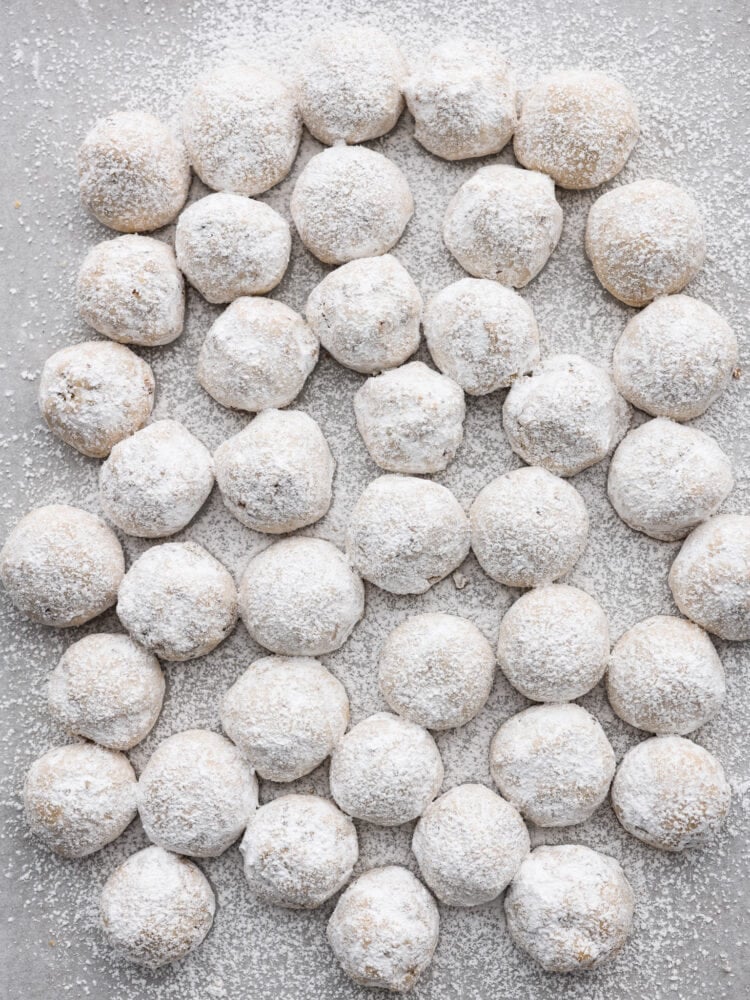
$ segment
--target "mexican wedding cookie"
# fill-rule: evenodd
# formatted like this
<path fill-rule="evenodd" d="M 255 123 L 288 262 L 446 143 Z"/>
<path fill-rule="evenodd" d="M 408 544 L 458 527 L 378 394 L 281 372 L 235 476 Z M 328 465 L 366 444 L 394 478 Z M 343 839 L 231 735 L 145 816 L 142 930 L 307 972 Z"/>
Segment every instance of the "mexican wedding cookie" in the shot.
<path fill-rule="evenodd" d="M 734 480 L 730 460 L 714 439 L 698 429 L 657 417 L 641 425 L 627 434 L 614 452 L 609 470 L 607 488 L 609 499 L 622 520 L 632 528 L 662 541 L 674 541 L 685 537 L 691 529 L 714 514 L 733 488 Z"/>
<path fill-rule="evenodd" d="M 597 186 L 609 180 L 622 170 L 638 138 L 639 124 L 636 103 L 627 88 L 604 73 L 579 69 L 557 72 L 542 78 L 525 94 L 514 138 L 514 154 L 523 166 L 549 175 L 559 187 L 579 190 Z"/>
<path fill-rule="evenodd" d="M 515 85 L 505 60 L 494 48 L 469 39 L 455 39 L 435 46 L 405 80 L 404 93 L 409 109 L 415 120 L 415 137 L 428 151 L 449 161 L 490 155 L 500 151 L 511 138 L 516 122 L 516 96 Z"/>
<path fill-rule="evenodd" d="M 505 911 L 508 930 L 515 944 L 533 958 L 548 972 L 569 973 L 597 968 L 615 956 L 624 945 L 632 930 L 634 907 L 634 893 L 620 865 L 615 859 L 581 845 L 538 846 L 522 863 L 505 897 Z"/>
<path fill-rule="evenodd" d="M 208 881 L 195 864 L 154 845 L 135 853 L 115 870 L 104 885 L 100 902 L 100 916 L 103 932 L 109 943 L 128 960 L 138 965 L 156 968 L 184 957 L 199 946 L 211 928 L 215 910 L 215 896 Z"/>
<path fill-rule="evenodd" d="M 541 271 L 558 242 L 562 231 L 563 213 L 555 198 L 553 181 L 543 174 L 506 165 L 491 165 L 479 169 L 458 191 L 448 206 L 443 225 L 443 236 L 446 246 L 464 269 L 476 277 L 490 279 L 518 288 L 525 286 Z"/>
<path fill-rule="evenodd" d="M 224 852 L 241 834 L 258 804 L 257 780 L 239 749 L 219 734 L 207 730 L 193 729 L 175 734 L 159 744 L 144 768 L 138 783 L 138 810 L 144 830 L 151 841 L 164 849 L 188 856 L 215 857 Z"/>
<path fill-rule="evenodd" d="M 11 600 L 17 609 L 33 621 L 54 627 L 71 627 L 81 625 L 100 614 L 115 603 L 118 589 L 124 574 L 124 555 L 118 538 L 99 518 L 83 510 L 65 505 L 51 505 L 34 509 L 24 516 L 12 530 L 0 552 L 0 578 Z"/>
<path fill-rule="evenodd" d="M 364 613 L 364 586 L 343 553 L 329 542 L 318 538 L 297 537 L 276 542 L 250 560 L 241 582 L 239 596 L 241 617 L 250 635 L 258 644 L 275 653 L 290 656 L 315 656 L 331 652 L 343 645 Z"/>
<path fill-rule="evenodd" d="M 444 776 L 443 764 L 435 741 L 426 729 L 389 713 L 378 713 L 365 719 L 353 728 L 339 741 L 331 756 L 330 777 L 331 794 L 340 808 L 350 816 L 381 826 L 397 826 L 419 817 L 439 792 Z"/>
<path fill-rule="evenodd" d="M 237 618 L 237 593 L 233 579 L 223 565 L 201 546 L 192 542 L 159 544 L 147 550 L 133 563 L 120 586 L 116 613 L 132 637 L 148 650 L 169 661 L 184 661 L 205 655 L 222 642 L 234 628 Z"/>
<path fill-rule="evenodd" d="M 276 534 L 290 532 L 319 520 L 329 509 L 332 498 L 332 485 L 335 463 L 326 440 L 316 421 L 301 411 L 270 409 L 258 414 L 246 428 L 220 445 L 215 454 L 217 482 L 227 509 L 243 524 L 255 530 Z"/>
<path fill-rule="evenodd" d="M 630 420 L 630 408 L 618 393 L 609 373 L 577 354 L 559 354 L 545 358 L 530 375 L 518 378 L 513 384 L 503 405 L 503 427 L 514 452 L 530 465 L 541 466 L 558 476 L 572 476 L 605 458 L 625 434 Z"/>
<path fill-rule="evenodd" d="M 414 211 L 413 199 L 405 176 L 393 162 L 381 154 L 366 148 L 339 145 L 316 155 L 305 166 L 294 187 L 290 207 L 293 220 L 303 243 L 311 253 L 327 264 L 341 264 L 354 259 L 385 254 L 397 243 Z"/>
<path fill-rule="evenodd" d="M 174 253 L 169 245 L 149 237 L 127 235 L 96 244 L 87 254 L 78 273 L 76 285 L 77 310 L 83 319 L 98 332 L 117 342 L 148 347 L 164 345 L 173 341 L 182 333 L 185 309 L 184 281 L 176 263 Z"/>
<path fill-rule="evenodd" d="M 107 227 L 126 233 L 149 231 L 161 228 L 174 219 L 186 200 L 190 183 L 190 170 L 184 147 L 164 124 L 152 115 L 142 112 L 119 112 L 98 120 L 86 136 L 78 150 L 77 159 L 80 195 L 84 207 Z"/>
<path fill-rule="evenodd" d="M 549 583 L 570 571 L 583 553 L 588 539 L 589 519 L 583 498 L 573 486 L 539 467 L 523 467 L 504 474 L 492 481 L 481 490 L 470 509 L 471 547 L 483 570 L 495 580 L 507 586 L 519 588 L 534 587 Z"/>
<path fill-rule="evenodd" d="M 680 291 L 700 271 L 705 255 L 705 240 L 703 226 L 697 205 L 687 193 L 674 185 L 660 180 L 648 179 L 615 188 L 601 196 L 593 205 L 589 213 L 586 229 L 585 246 L 597 277 L 606 290 L 627 305 L 641 307 L 658 296 Z"/>
<path fill-rule="evenodd" d="M 399 866 L 390 866 L 371 870 L 358 877 L 343 893 L 328 923 L 327 934 L 329 943 L 344 972 L 358 984 L 405 993 L 412 988 L 431 961 L 437 944 L 439 929 L 438 909 L 431 895 L 407 869 Z"/>
<path fill-rule="evenodd" d="M 612 786 L 612 805 L 619 821 L 628 832 L 653 847 L 674 852 L 703 846 L 710 841 L 723 824 L 730 806 L 731 791 L 720 762 L 699 745 L 679 736 L 659 736 L 646 740 L 630 749 L 621 762 Z"/>
<path fill-rule="evenodd" d="M 594 716 L 578 705 L 566 703 L 534 706 L 511 717 L 497 731 L 490 748 L 490 768 L 493 779 L 503 795 L 530 821 L 541 827 L 560 827 L 586 822 L 605 799 L 615 771 L 615 754 L 602 728 Z"/>

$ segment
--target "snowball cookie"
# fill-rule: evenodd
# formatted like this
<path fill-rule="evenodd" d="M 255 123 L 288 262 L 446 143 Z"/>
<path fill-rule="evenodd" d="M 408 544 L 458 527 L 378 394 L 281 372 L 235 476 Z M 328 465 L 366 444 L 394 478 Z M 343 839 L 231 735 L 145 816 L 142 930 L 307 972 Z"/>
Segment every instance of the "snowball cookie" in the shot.
<path fill-rule="evenodd" d="M 345 732 L 349 721 L 349 701 L 343 685 L 317 660 L 307 657 L 268 656 L 255 661 L 226 692 L 221 704 L 221 723 L 223 728 L 261 778 L 277 782 L 293 781 L 309 773 L 322 763 Z"/>
<path fill-rule="evenodd" d="M 151 845 L 131 856 L 112 873 L 103 888 L 100 904 L 100 918 L 103 931 L 109 943 L 131 962 L 153 968 L 181 959 L 200 945 L 212 925 L 215 909 L 215 898 L 209 882 L 194 863 Z"/>
<path fill-rule="evenodd" d="M 601 726 L 594 716 L 575 703 L 536 705 L 511 717 L 497 731 L 490 746 L 490 768 L 493 779 L 504 796 L 530 821 L 541 827 L 560 827 L 585 822 L 605 799 L 615 770 L 615 754 Z"/>
<path fill-rule="evenodd" d="M 537 846 L 522 863 L 505 897 L 505 911 L 508 930 L 516 946 L 526 952 L 549 972 L 575 972 L 597 968 L 619 952 L 633 929 L 634 893 L 621 867 L 615 859 L 581 845 Z"/>
<path fill-rule="evenodd" d="M 126 751 L 141 741 L 152 729 L 160 713 L 165 691 L 165 681 L 158 660 L 126 635 L 104 633 L 87 636 L 68 647 L 49 678 L 47 689 L 50 714 L 72 734 L 84 737 L 110 749 Z"/>
<path fill-rule="evenodd" d="M 14 526 L 0 552 L 0 578 L 12 603 L 26 616 L 37 623 L 58 627 L 78 626 L 97 616 L 115 603 L 119 586 L 124 574 L 124 555 L 117 537 L 99 518 L 83 510 L 68 505 L 50 505 L 33 509 Z"/>
<path fill-rule="evenodd" d="M 495 164 L 481 168 L 461 186 L 448 206 L 443 225 L 443 236 L 446 246 L 464 269 L 476 277 L 490 279 L 518 288 L 526 285 L 541 271 L 558 242 L 561 234 L 563 213 L 555 198 L 554 185 L 551 179 L 543 174 L 506 165 Z"/>
<path fill-rule="evenodd" d="M 520 377 L 513 384 L 503 405 L 503 426 L 512 449 L 529 465 L 539 465 L 560 476 L 572 476 L 605 458 L 626 433 L 630 419 L 630 407 L 618 393 L 610 376 L 604 369 L 575 354 L 559 354 L 545 358 L 530 375 Z"/>
<path fill-rule="evenodd" d="M 610 704 L 617 715 L 632 726 L 652 733 L 685 735 L 702 726 L 719 711 L 725 697 L 725 677 L 722 664 L 711 641 L 705 632 L 693 623 L 672 616 L 654 616 L 635 625 L 623 634 L 612 650 L 607 677 L 607 687 Z"/>
<path fill-rule="evenodd" d="M 291 248 L 291 235 L 289 225 L 279 213 L 264 203 L 231 193 L 214 193 L 192 204 L 180 215 L 175 234 L 175 249 L 179 266 L 191 284 L 211 303 L 227 303 L 239 297 L 267 293 L 280 282 L 288 266 Z"/>
<path fill-rule="evenodd" d="M 185 309 L 184 281 L 176 263 L 174 253 L 169 245 L 158 240 L 138 235 L 126 235 L 96 244 L 87 254 L 78 273 L 76 285 L 76 299 L 78 311 L 82 318 L 98 332 L 117 342 L 149 347 L 163 345 L 173 341 L 182 334 Z"/>
<path fill-rule="evenodd" d="M 530 848 L 528 831 L 518 811 L 494 792 L 480 784 L 462 784 L 451 789 L 428 806 L 414 829 L 412 848 L 424 879 L 440 901 L 447 905 L 467 907 L 489 902 L 497 897 L 510 882 Z"/>
<path fill-rule="evenodd" d="M 609 499 L 620 517 L 632 528 L 662 541 L 674 541 L 685 537 L 691 529 L 714 514 L 733 488 L 734 480 L 730 460 L 714 439 L 700 430 L 657 417 L 641 425 L 627 434 L 616 449 L 610 463 L 607 487 Z"/>
<path fill-rule="evenodd" d="M 242 297 L 234 301 L 217 319 L 210 328 L 199 355 L 197 377 L 203 388 L 218 402 L 224 406 L 254 412 L 269 408 L 287 406 L 298 395 L 318 360 L 319 342 L 300 315 L 282 303 L 271 299 Z"/>
<path fill-rule="evenodd" d="M 252 894 L 262 902 L 293 908 L 310 909 L 320 906 L 348 882 L 358 858 L 358 838 L 352 821 L 337 809 L 332 802 L 314 795 L 286 795 L 272 801 L 258 809 L 251 818 L 240 846 L 244 859 L 244 871 Z"/>
<path fill-rule="evenodd" d="M 617 818 L 628 832 L 653 847 L 674 852 L 704 846 L 722 826 L 730 806 L 731 790 L 719 761 L 702 747 L 680 736 L 658 736 L 646 740 L 630 749 L 622 759 L 612 786 L 612 804 Z"/>
<path fill-rule="evenodd" d="M 265 191 L 281 181 L 289 172 L 296 155 L 301 135 L 301 122 L 294 97 L 290 89 L 263 64 L 232 60 L 207 71 L 197 79 L 183 109 L 182 126 L 186 149 L 193 168 L 205 185 L 213 189 L 251 196 Z"/>
<path fill-rule="evenodd" d="M 344 971 L 358 984 L 401 992 L 410 990 L 430 963 L 437 944 L 439 929 L 438 909 L 431 895 L 407 869 L 398 865 L 369 870 L 357 878 L 343 893 L 328 923 L 327 935 L 330 946 Z"/>
<path fill-rule="evenodd" d="M 504 58 L 494 49 L 471 39 L 456 38 L 434 47 L 406 80 L 404 92 L 408 107 L 415 120 L 415 137 L 428 151 L 449 161 L 489 155 L 499 152 L 511 138 L 516 124 L 516 97 L 515 84 Z"/>
<path fill-rule="evenodd" d="M 549 583 L 570 571 L 583 553 L 588 539 L 589 519 L 583 498 L 573 486 L 539 467 L 524 467 L 506 473 L 493 480 L 481 490 L 470 508 L 471 547 L 483 570 L 495 580 L 507 586 L 519 588 L 534 587 Z"/>
<path fill-rule="evenodd" d="M 648 413 L 681 421 L 699 416 L 718 398 L 727 386 L 738 361 L 737 338 L 725 320 L 708 305 L 685 295 L 661 296 L 630 319 L 615 348 L 613 359 L 613 376 L 619 392 L 635 406 Z"/>
<path fill-rule="evenodd" d="M 577 587 L 554 584 L 532 590 L 523 595 L 512 605 L 501 622 L 497 649 L 499 665 L 509 682 L 523 695 L 533 701 L 560 703 L 579 698 L 597 684 L 606 670 L 610 647 L 607 617 L 599 603 Z"/>
<path fill-rule="evenodd" d="M 466 278 L 452 284 L 437 293 L 428 304 L 425 314 L 424 326 L 428 349 L 437 367 L 453 379 L 470 395 L 483 395 L 508 386 L 520 375 L 528 372 L 539 363 L 539 330 L 532 310 L 518 294 L 494 280 Z"/>
<path fill-rule="evenodd" d="M 78 150 L 77 159 L 80 195 L 84 207 L 104 225 L 124 233 L 150 231 L 163 227 L 176 217 L 186 200 L 190 183 L 190 169 L 184 147 L 167 126 L 154 116 L 144 112 L 115 112 L 98 120 L 87 134 Z"/>
<path fill-rule="evenodd" d="M 99 498 L 104 513 L 114 524 L 130 535 L 147 538 L 153 538 L 171 535 L 185 527 L 199 511 L 212 489 L 214 477 L 212 456 L 204 444 L 177 421 L 166 419 L 152 423 L 115 446 L 101 467 L 99 477 Z"/>
<path fill-rule="evenodd" d="M 193 729 L 175 734 L 159 744 L 142 771 L 138 784 L 138 810 L 144 830 L 151 841 L 166 850 L 194 857 L 215 857 L 223 853 L 242 833 L 258 804 L 258 786 L 256 778 L 239 749 L 219 734 L 207 730 Z"/>
<path fill-rule="evenodd" d="M 23 790 L 23 802 L 26 821 L 32 833 L 57 854 L 66 858 L 80 858 L 97 851 L 117 838 L 136 816 L 136 777 L 126 755 L 86 742 L 81 742 L 55 748 L 33 762 L 27 774 Z"/>
<path fill-rule="evenodd" d="M 201 546 L 193 542 L 161 544 L 148 549 L 133 563 L 120 586 L 116 612 L 131 636 L 148 650 L 169 661 L 182 661 L 197 658 L 211 651 L 231 633 L 237 621 L 237 591 L 232 577 L 222 564 Z"/>
<path fill-rule="evenodd" d="M 302 411 L 283 411 L 272 409 L 261 413 L 242 431 L 221 444 L 215 454 L 217 480 L 225 505 L 242 524 L 256 530 L 275 534 L 289 532 L 318 521 L 329 509 L 332 498 L 332 485 L 335 463 L 327 442 L 317 422 Z"/>
<path fill-rule="evenodd" d="M 687 617 L 708 631 L 724 639 L 738 641 L 750 639 L 750 515 L 727 514 L 714 517 L 698 527 L 688 536 L 672 565 L 669 575 L 669 584 L 677 607 Z"/>
<path fill-rule="evenodd" d="M 90 341 L 63 348 L 47 359 L 40 374 L 39 403 L 42 416 L 49 428 L 66 443 L 88 457 L 105 458 L 115 444 L 142 427 L 150 416 L 154 404 L 155 382 L 151 367 L 125 346 L 105 341 Z"/>
<path fill-rule="evenodd" d="M 637 307 L 644 306 L 657 296 L 680 291 L 700 271 L 705 255 L 705 240 L 702 222 L 696 203 L 687 193 L 674 185 L 660 180 L 646 179 L 618 187 L 605 193 L 593 204 L 587 220 L 585 246 L 597 277 L 606 290 L 626 304 Z"/>
<path fill-rule="evenodd" d="M 623 84 L 602 72 L 578 69 L 556 72 L 542 78 L 525 94 L 514 138 L 514 154 L 523 166 L 549 175 L 560 187 L 578 190 L 595 187 L 611 179 L 622 170 L 636 142 L 639 132 L 638 112 L 633 96 Z"/>
<path fill-rule="evenodd" d="M 312 290 L 307 302 L 306 313 L 307 321 L 325 349 L 342 365 L 364 374 L 372 374 L 401 365 L 416 351 L 420 341 L 420 325 L 423 302 L 418 289 L 406 270 L 393 256 L 388 254 L 351 261 L 330 273 Z"/>
<path fill-rule="evenodd" d="M 399 240 L 414 211 L 413 199 L 406 177 L 393 162 L 381 154 L 364 147 L 337 146 L 320 153 L 309 160 L 299 177 L 292 193 L 290 206 L 292 217 L 301 239 L 306 248 L 324 263 L 341 264 L 356 258 L 369 257 L 387 253 Z"/>
<path fill-rule="evenodd" d="M 329 542 L 318 538 L 299 537 L 277 541 L 250 560 L 241 581 L 239 596 L 241 617 L 252 638 L 260 645 L 275 653 L 290 656 L 315 656 L 331 652 L 343 645 L 364 613 L 364 587 L 345 555 Z"/>
<path fill-rule="evenodd" d="M 343 736 L 331 754 L 330 779 L 331 794 L 339 807 L 352 817 L 386 827 L 397 826 L 417 818 L 440 791 L 444 775 L 443 765 L 435 741 L 426 729 L 390 713 L 382 712 L 366 718 Z"/>
<path fill-rule="evenodd" d="M 464 393 L 460 386 L 450 378 L 435 371 L 419 361 L 415 361 L 367 380 L 354 395 L 354 409 L 358 429 L 373 461 L 386 471 L 413 474 L 427 474 L 443 471 L 454 458 L 463 438 L 463 424 L 465 413 Z"/>
<path fill-rule="evenodd" d="M 303 57 L 297 79 L 297 99 L 304 123 L 313 136 L 321 142 L 331 146 L 342 141 L 349 144 L 365 142 L 385 134 L 395 126 L 403 108 L 402 85 L 407 73 L 406 63 L 398 47 L 390 37 L 376 28 L 365 26 L 343 25 L 313 38 Z"/>
<path fill-rule="evenodd" d="M 473 623 L 463 618 L 442 613 L 426 613 L 406 619 L 390 633 L 381 649 L 379 659 L 379 686 L 384 698 L 393 711 L 412 722 L 432 730 L 442 730 L 462 726 L 477 715 L 489 697 L 495 673 L 495 657 L 490 643 Z"/>
<path fill-rule="evenodd" d="M 470 545 L 469 524 L 461 505 L 447 488 L 431 481 L 406 476 L 384 475 L 371 482 L 362 494 L 352 513 L 347 531 L 347 551 L 351 562 L 364 578 L 382 589 L 395 594 L 421 594 L 458 568 L 468 554 Z"/>

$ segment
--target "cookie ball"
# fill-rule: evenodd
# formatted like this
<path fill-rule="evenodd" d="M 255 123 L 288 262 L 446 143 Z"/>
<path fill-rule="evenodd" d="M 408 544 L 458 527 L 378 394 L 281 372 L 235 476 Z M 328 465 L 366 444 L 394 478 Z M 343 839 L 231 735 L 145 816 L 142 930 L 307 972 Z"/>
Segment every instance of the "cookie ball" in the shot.
<path fill-rule="evenodd" d="M 534 706 L 511 717 L 497 731 L 490 746 L 490 768 L 493 779 L 503 795 L 530 821 L 541 827 L 561 827 L 586 822 L 606 798 L 615 770 L 615 754 L 601 726 L 594 716 L 578 705 L 566 703 Z"/>
<path fill-rule="evenodd" d="M 258 644 L 275 653 L 290 656 L 315 656 L 331 652 L 343 645 L 364 613 L 364 587 L 345 555 L 331 543 L 317 538 L 297 537 L 276 542 L 250 560 L 240 585 L 240 615 L 250 635 Z"/>
<path fill-rule="evenodd" d="M 492 481 L 479 492 L 470 509 L 471 547 L 483 570 L 493 579 L 507 586 L 519 588 L 535 587 L 550 583 L 571 570 L 586 548 L 589 529 L 589 518 L 583 498 L 573 486 L 542 468 L 523 467 L 504 474 Z"/>
<path fill-rule="evenodd" d="M 553 181 L 543 174 L 506 165 L 495 164 L 481 168 L 461 186 L 448 206 L 443 225 L 443 238 L 446 246 L 464 269 L 476 277 L 490 279 L 518 288 L 525 286 L 541 271 L 558 243 L 562 229 L 563 212 L 556 200 Z"/>
<path fill-rule="evenodd" d="M 214 193 L 195 202 L 180 215 L 175 234 L 175 249 L 178 265 L 190 283 L 210 303 L 228 303 L 240 297 L 267 293 L 281 281 L 288 266 L 291 249 L 291 235 L 289 225 L 281 215 L 266 204 L 233 193 Z"/>
<path fill-rule="evenodd" d="M 722 393 L 728 385 L 738 361 L 737 338 L 725 320 L 708 305 L 685 295 L 661 296 L 631 318 L 615 347 L 613 358 L 613 376 L 619 392 L 633 405 L 650 414 L 680 421 L 693 419 L 703 413 Z"/>
<path fill-rule="evenodd" d="M 373 461 L 385 471 L 412 474 L 428 474 L 442 471 L 452 462 L 462 441 L 465 407 L 463 389 L 448 376 L 440 374 L 421 362 L 415 361 L 367 380 L 354 396 L 354 409 L 358 429 Z"/>
<path fill-rule="evenodd" d="M 175 734 L 160 743 L 143 769 L 138 784 L 138 810 L 145 833 L 157 846 L 179 854 L 198 857 L 217 857 L 233 844 L 244 830 L 258 803 L 258 787 L 256 778 L 239 749 L 219 734 L 207 730 L 193 729 Z"/>
<path fill-rule="evenodd" d="M 390 254 L 351 261 L 330 273 L 312 290 L 307 302 L 306 317 L 312 331 L 318 336 L 323 347 L 342 365 L 364 374 L 373 374 L 402 365 L 416 350 L 420 341 L 420 325 L 423 301 L 418 289 L 404 267 Z"/>
<path fill-rule="evenodd" d="M 514 80 L 505 61 L 496 49 L 474 40 L 457 38 L 442 43 L 432 49 L 406 80 L 404 94 L 415 123 L 414 137 L 430 152 L 450 161 L 497 154 L 509 142 L 516 124 L 516 93 Z"/>
<path fill-rule="evenodd" d="M 706 750 L 683 737 L 673 735 L 650 738 L 630 749 L 622 759 L 612 786 L 612 804 L 617 818 L 628 832 L 653 847 L 675 852 L 703 846 L 714 837 L 723 824 L 730 807 L 731 791 L 720 762 Z"/>
<path fill-rule="evenodd" d="M 669 583 L 675 602 L 682 613 L 704 629 L 724 639 L 738 641 L 750 639 L 750 515 L 727 514 L 714 517 L 698 527 L 687 537 L 670 569 Z"/>
<path fill-rule="evenodd" d="M 11 601 L 20 612 L 37 623 L 58 627 L 78 626 L 97 616 L 115 603 L 119 586 L 124 574 L 124 555 L 118 538 L 99 518 L 83 510 L 68 505 L 50 505 L 33 509 L 14 526 L 0 552 L 0 578 Z"/>
<path fill-rule="evenodd" d="M 524 97 L 514 139 L 514 154 L 523 166 L 549 175 L 559 187 L 578 190 L 595 187 L 611 179 L 622 170 L 638 138 L 639 126 L 637 106 L 631 93 L 623 84 L 602 72 L 578 69 L 549 74 L 536 83 Z"/>
<path fill-rule="evenodd" d="M 440 613 L 427 613 L 407 618 L 390 633 L 381 649 L 379 659 L 379 684 L 381 693 L 393 711 L 410 721 L 431 730 L 446 730 L 464 725 L 478 714 L 489 697 L 495 673 L 495 657 L 490 643 L 473 623 L 461 617 Z"/>
<path fill-rule="evenodd" d="M 49 711 L 53 718 L 73 735 L 82 736 L 112 750 L 128 750 L 144 739 L 154 726 L 161 711 L 165 690 L 165 680 L 157 658 L 123 634 L 100 633 L 87 636 L 68 647 L 49 678 L 47 689 Z"/>
<path fill-rule="evenodd" d="M 143 426 L 149 418 L 154 404 L 155 382 L 151 367 L 125 346 L 105 341 L 90 341 L 63 348 L 47 359 L 41 373 L 38 398 L 41 414 L 48 427 L 66 443 L 88 457 L 105 458 L 114 445 Z"/>
<path fill-rule="evenodd" d="M 261 778 L 277 782 L 293 781 L 309 773 L 322 763 L 345 732 L 349 721 L 349 703 L 345 688 L 319 661 L 308 657 L 269 656 L 255 661 L 226 692 L 221 704 L 221 723 L 224 730 Z"/>
<path fill-rule="evenodd" d="M 680 291 L 695 277 L 703 263 L 706 250 L 703 226 L 698 208 L 692 197 L 675 185 L 660 180 L 646 179 L 618 187 L 603 194 L 593 205 L 588 216 L 585 238 L 586 251 L 597 277 L 606 290 L 627 305 L 641 307 L 658 296 Z"/>
<path fill-rule="evenodd" d="M 55 748 L 33 762 L 27 774 L 23 790 L 24 813 L 30 831 L 55 853 L 65 858 L 80 858 L 96 852 L 117 838 L 136 816 L 136 776 L 125 755 L 90 743 L 82 742 Z"/>
<path fill-rule="evenodd" d="M 148 650 L 169 661 L 185 661 L 205 655 L 221 643 L 233 631 L 237 618 L 237 592 L 233 579 L 223 565 L 201 546 L 193 542 L 161 544 L 146 550 L 133 564 L 120 585 L 116 613 L 132 637 Z"/>
<path fill-rule="evenodd" d="M 345 972 L 358 984 L 401 992 L 410 990 L 430 963 L 437 944 L 439 929 L 439 914 L 432 896 L 408 870 L 398 865 L 369 870 L 354 881 L 342 895 L 328 923 L 327 938 L 336 958 Z"/>
<path fill-rule="evenodd" d="M 288 405 L 297 397 L 318 360 L 319 341 L 299 314 L 280 302 L 268 299 L 243 297 L 230 304 L 211 326 L 199 354 L 197 377 L 203 388 L 221 405 L 251 412 Z"/>
<path fill-rule="evenodd" d="M 581 845 L 538 846 L 522 863 L 505 897 L 505 911 L 508 930 L 515 945 L 533 958 L 548 972 L 567 973 L 595 969 L 611 959 L 620 951 L 632 931 L 634 907 L 634 893 L 620 865 L 615 859 Z"/>
<path fill-rule="evenodd" d="M 286 177 L 295 159 L 301 135 L 301 120 L 292 91 L 263 64 L 232 60 L 210 69 L 198 78 L 188 96 L 183 110 L 182 127 L 185 145 L 191 165 L 205 185 L 216 190 L 251 196 L 267 190 Z"/>
<path fill-rule="evenodd" d="M 365 26 L 344 25 L 314 37 L 303 57 L 297 79 L 297 98 L 304 123 L 312 135 L 321 142 L 331 146 L 342 141 L 348 144 L 361 143 L 385 134 L 395 127 L 403 108 L 402 85 L 407 73 L 406 63 L 397 45 L 388 35 L 376 28 Z"/>
<path fill-rule="evenodd" d="M 480 784 L 464 784 L 452 788 L 429 805 L 415 827 L 412 842 L 412 848 L 424 880 L 440 901 L 448 905 L 466 907 L 487 903 L 499 896 L 511 880 L 531 848 L 526 826 L 516 809 L 489 789 Z"/>
<path fill-rule="evenodd" d="M 732 490 L 734 481 L 730 460 L 714 439 L 701 431 L 661 418 L 656 418 L 641 425 L 627 434 L 614 452 L 609 470 L 607 492 L 612 505 L 622 520 L 632 528 L 662 541 L 673 541 L 683 538 L 697 525 L 713 515 Z"/>
<path fill-rule="evenodd" d="M 382 712 L 366 718 L 342 737 L 331 754 L 330 779 L 331 793 L 338 806 L 350 816 L 381 826 L 397 826 L 419 817 L 439 792 L 444 776 L 443 764 L 435 741 L 426 729 L 390 713 Z"/>
<path fill-rule="evenodd" d="M 155 968 L 183 958 L 201 944 L 211 927 L 215 911 L 215 896 L 208 881 L 195 864 L 154 845 L 135 853 L 116 869 L 105 883 L 100 900 L 100 917 L 102 929 L 107 940 L 123 957 L 138 965 Z"/>
<path fill-rule="evenodd" d="M 144 112 L 116 112 L 97 121 L 87 134 L 78 150 L 77 157 L 80 197 L 85 208 L 103 224 L 120 232 L 131 233 L 156 230 L 166 225 L 176 217 L 186 200 L 190 183 L 190 169 L 184 146 L 158 118 Z"/>
<path fill-rule="evenodd" d="M 259 413 L 246 428 L 221 444 L 215 454 L 217 481 L 226 507 L 243 524 L 255 530 L 276 534 L 290 532 L 319 520 L 329 509 L 332 498 L 332 485 L 335 463 L 327 442 L 317 422 L 302 411 L 283 411 L 272 409 Z"/>
<path fill-rule="evenodd" d="M 329 801 L 314 795 L 285 795 L 259 808 L 251 818 L 240 846 L 244 859 L 244 871 L 252 896 L 264 903 L 299 909 L 312 909 L 320 906 L 348 883 L 359 855 L 358 840 L 354 824 Z"/>
<path fill-rule="evenodd" d="M 173 420 L 158 420 L 117 444 L 101 467 L 99 475 L 99 500 L 105 515 L 124 532 L 138 537 L 153 538 L 171 535 L 183 529 L 199 511 L 212 490 L 214 479 L 213 460 L 206 446 L 181 424 Z"/>
<path fill-rule="evenodd" d="M 413 199 L 406 177 L 393 162 L 381 154 L 364 147 L 337 146 L 319 153 L 308 162 L 297 180 L 292 194 L 290 206 L 292 217 L 301 239 L 306 248 L 325 264 L 341 264 L 354 259 L 385 254 L 398 242 L 414 211 Z"/>
<path fill-rule="evenodd" d="M 158 240 L 136 235 L 126 235 L 96 244 L 87 254 L 78 273 L 76 284 L 76 304 L 81 318 L 100 333 L 119 343 L 151 347 L 167 344 L 179 337 L 183 329 L 185 309 L 184 281 L 176 263 L 174 253 L 169 245 Z"/>
<path fill-rule="evenodd" d="M 572 476 L 605 458 L 626 433 L 630 419 L 630 407 L 618 393 L 609 373 L 578 355 L 560 354 L 546 357 L 530 375 L 518 378 L 513 384 L 503 405 L 503 427 L 514 452 L 530 465 L 539 465 L 560 476 Z"/>
<path fill-rule="evenodd" d="M 501 622 L 497 646 L 498 662 L 508 681 L 523 695 L 533 701 L 557 703 L 571 701 L 582 696 L 594 687 L 605 673 L 610 650 L 608 622 L 604 611 L 596 600 L 576 587 L 554 584 L 532 590 L 521 596 L 510 608 Z"/>

